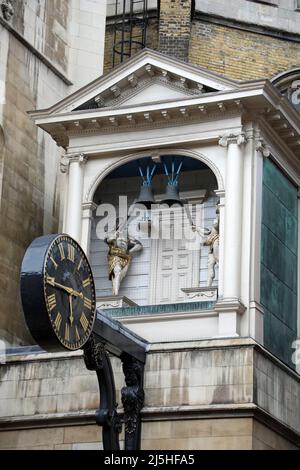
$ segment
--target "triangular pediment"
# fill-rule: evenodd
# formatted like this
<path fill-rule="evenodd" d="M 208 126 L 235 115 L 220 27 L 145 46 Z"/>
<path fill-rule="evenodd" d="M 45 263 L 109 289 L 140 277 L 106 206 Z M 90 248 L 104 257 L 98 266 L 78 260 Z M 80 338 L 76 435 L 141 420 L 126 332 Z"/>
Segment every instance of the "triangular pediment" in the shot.
<path fill-rule="evenodd" d="M 187 98 L 191 96 L 200 94 L 198 89 L 192 90 L 187 90 L 180 86 L 175 84 L 164 83 L 162 80 L 156 79 L 150 79 L 145 83 L 141 84 L 141 86 L 136 88 L 135 92 L 128 93 L 128 95 L 119 100 L 119 103 L 111 103 L 111 105 L 117 105 L 134 106 L 144 104 L 148 102 L 158 102 L 170 100 L 178 100 Z"/>
<path fill-rule="evenodd" d="M 42 114 L 50 116 L 85 110 L 104 108 L 113 108 L 127 106 L 136 106 L 156 102 L 166 102 L 201 96 L 208 93 L 232 91 L 240 88 L 240 83 L 220 76 L 203 68 L 197 67 L 180 61 L 152 50 L 145 49 L 123 64 L 115 68 L 112 72 L 97 79 L 47 110 L 33 112 L 31 115 Z"/>
<path fill-rule="evenodd" d="M 106 89 L 101 93 L 74 109 L 73 111 L 102 108 L 115 108 L 125 106 L 127 107 L 132 106 L 144 105 L 148 103 L 154 103 L 181 100 L 195 96 L 199 96 L 204 93 L 220 91 L 212 88 L 206 87 L 201 83 L 188 81 L 184 77 L 171 75 L 165 71 L 155 70 L 150 77 L 146 73 L 142 73 L 140 69 L 136 74 L 130 74 L 123 82 L 118 82 L 108 89 Z M 147 69 L 150 70 L 150 65 L 147 63 Z"/>

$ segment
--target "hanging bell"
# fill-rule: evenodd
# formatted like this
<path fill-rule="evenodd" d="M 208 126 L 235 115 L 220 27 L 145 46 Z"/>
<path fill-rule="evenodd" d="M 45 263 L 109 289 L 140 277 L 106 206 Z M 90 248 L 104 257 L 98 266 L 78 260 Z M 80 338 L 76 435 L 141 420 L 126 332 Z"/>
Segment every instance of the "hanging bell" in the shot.
<path fill-rule="evenodd" d="M 168 184 L 166 190 L 165 194 L 161 202 L 161 204 L 168 204 L 166 205 L 171 206 L 174 204 L 178 204 L 182 206 L 183 205 L 183 201 L 181 201 L 179 194 L 179 185 L 177 184 Z"/>
<path fill-rule="evenodd" d="M 155 204 L 155 201 L 153 193 L 152 185 L 150 184 L 143 184 L 141 188 L 139 196 L 135 202 L 135 204 L 139 204 L 143 205 L 148 209 L 150 209 L 152 204 Z"/>

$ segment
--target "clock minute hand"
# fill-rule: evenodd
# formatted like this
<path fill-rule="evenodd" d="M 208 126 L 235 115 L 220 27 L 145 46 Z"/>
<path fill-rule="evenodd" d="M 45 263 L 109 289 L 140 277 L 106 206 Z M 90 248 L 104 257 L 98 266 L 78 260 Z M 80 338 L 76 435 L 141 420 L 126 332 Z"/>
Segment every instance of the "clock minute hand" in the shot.
<path fill-rule="evenodd" d="M 73 312 L 72 299 L 72 295 L 69 295 L 69 302 L 70 310 L 70 314 L 69 318 L 71 326 L 72 327 L 74 320 Z"/>
<path fill-rule="evenodd" d="M 70 295 L 74 295 L 72 296 L 83 298 L 83 294 L 76 291 L 71 288 L 56 282 L 54 279 L 55 278 L 47 278 L 46 282 L 50 285 L 54 287 L 56 287 L 64 290 Z"/>

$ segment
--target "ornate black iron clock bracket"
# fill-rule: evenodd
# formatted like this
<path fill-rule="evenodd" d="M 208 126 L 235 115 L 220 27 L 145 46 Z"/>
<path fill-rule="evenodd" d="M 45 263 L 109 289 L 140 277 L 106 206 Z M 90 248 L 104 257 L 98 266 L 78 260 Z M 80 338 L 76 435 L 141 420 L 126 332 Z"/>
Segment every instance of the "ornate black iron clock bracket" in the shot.
<path fill-rule="evenodd" d="M 84 349 L 84 358 L 87 369 L 95 371 L 97 375 L 100 395 L 100 406 L 96 414 L 96 423 L 103 428 L 103 445 L 104 449 L 115 450 L 119 450 L 119 433 L 121 432 L 122 426 L 121 421 L 117 413 L 117 407 L 114 378 L 112 369 L 110 359 L 103 343 L 97 341 L 93 333 Z"/>
<path fill-rule="evenodd" d="M 141 446 L 141 413 L 144 403 L 144 391 L 143 386 L 145 355 L 147 348 L 147 343 L 122 326 L 119 322 L 108 318 L 103 313 L 98 311 L 94 330 L 84 349 L 84 358 L 87 369 L 95 371 L 98 379 L 100 396 L 100 406 L 96 414 L 96 422 L 102 428 L 104 450 L 120 450 L 119 437 L 124 423 L 125 429 L 125 450 L 139 450 Z M 117 411 L 117 407 L 114 377 L 110 359 L 109 352 L 121 359 L 126 384 L 121 391 L 121 396 L 124 412 L 122 418 Z M 102 331 L 101 336 L 96 332 L 100 327 Z"/>

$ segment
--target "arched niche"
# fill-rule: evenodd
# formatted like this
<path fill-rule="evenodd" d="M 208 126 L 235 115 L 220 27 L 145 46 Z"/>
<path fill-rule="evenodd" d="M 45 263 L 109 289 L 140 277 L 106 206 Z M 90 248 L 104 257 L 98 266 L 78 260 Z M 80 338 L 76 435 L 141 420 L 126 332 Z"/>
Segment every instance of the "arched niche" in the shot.
<path fill-rule="evenodd" d="M 145 162 L 152 166 L 154 160 L 157 164 L 157 169 L 153 181 L 153 189 L 156 200 L 161 201 L 166 190 L 167 180 L 162 163 L 158 163 L 160 156 L 169 165 L 173 158 L 176 164 L 183 159 L 183 163 L 179 185 L 181 198 L 189 201 L 192 207 L 192 217 L 195 222 L 201 221 L 202 225 L 210 229 L 216 216 L 216 205 L 218 201 L 217 191 L 223 188 L 222 177 L 211 161 L 203 159 L 195 158 L 191 151 L 189 155 L 169 150 L 155 155 L 147 153 L 138 154 L 138 158 L 126 157 L 122 159 L 116 164 L 111 165 L 109 170 L 96 177 L 90 188 L 88 196 L 98 206 L 105 204 L 109 204 L 115 207 L 118 216 L 119 196 L 127 197 L 129 207 L 134 203 L 140 192 L 142 180 L 139 175 L 138 160 L 145 166 Z M 180 303 L 185 301 L 185 295 L 181 289 L 193 287 L 205 287 L 207 282 L 207 268 L 208 248 L 201 246 L 201 239 L 196 237 L 193 247 L 182 248 L 184 242 L 178 241 L 169 242 L 142 236 L 143 251 L 132 259 L 127 275 L 121 286 L 120 295 L 128 298 L 138 305 L 150 305 Z M 112 296 L 112 289 L 111 282 L 108 278 L 107 245 L 98 230 L 99 224 L 103 218 L 97 210 L 92 221 L 90 240 L 90 260 L 96 281 L 97 297 Z M 218 286 L 218 271 L 213 285 Z M 196 211 L 201 211 L 201 217 L 196 219 Z M 167 265 L 177 262 L 182 265 Z M 187 218 L 184 223 L 192 222 Z"/>
<path fill-rule="evenodd" d="M 212 160 L 202 153 L 193 150 L 181 149 L 169 149 L 159 150 L 159 149 L 152 152 L 146 151 L 127 155 L 117 159 L 115 161 L 111 162 L 96 175 L 92 181 L 85 195 L 85 202 L 89 202 L 93 201 L 95 193 L 103 180 L 115 170 L 129 162 L 148 157 L 153 155 L 157 157 L 164 155 L 170 155 L 188 157 L 198 160 L 207 166 L 211 170 L 215 177 L 217 182 L 217 189 L 220 191 L 224 191 L 225 187 L 222 175 L 217 165 Z"/>

